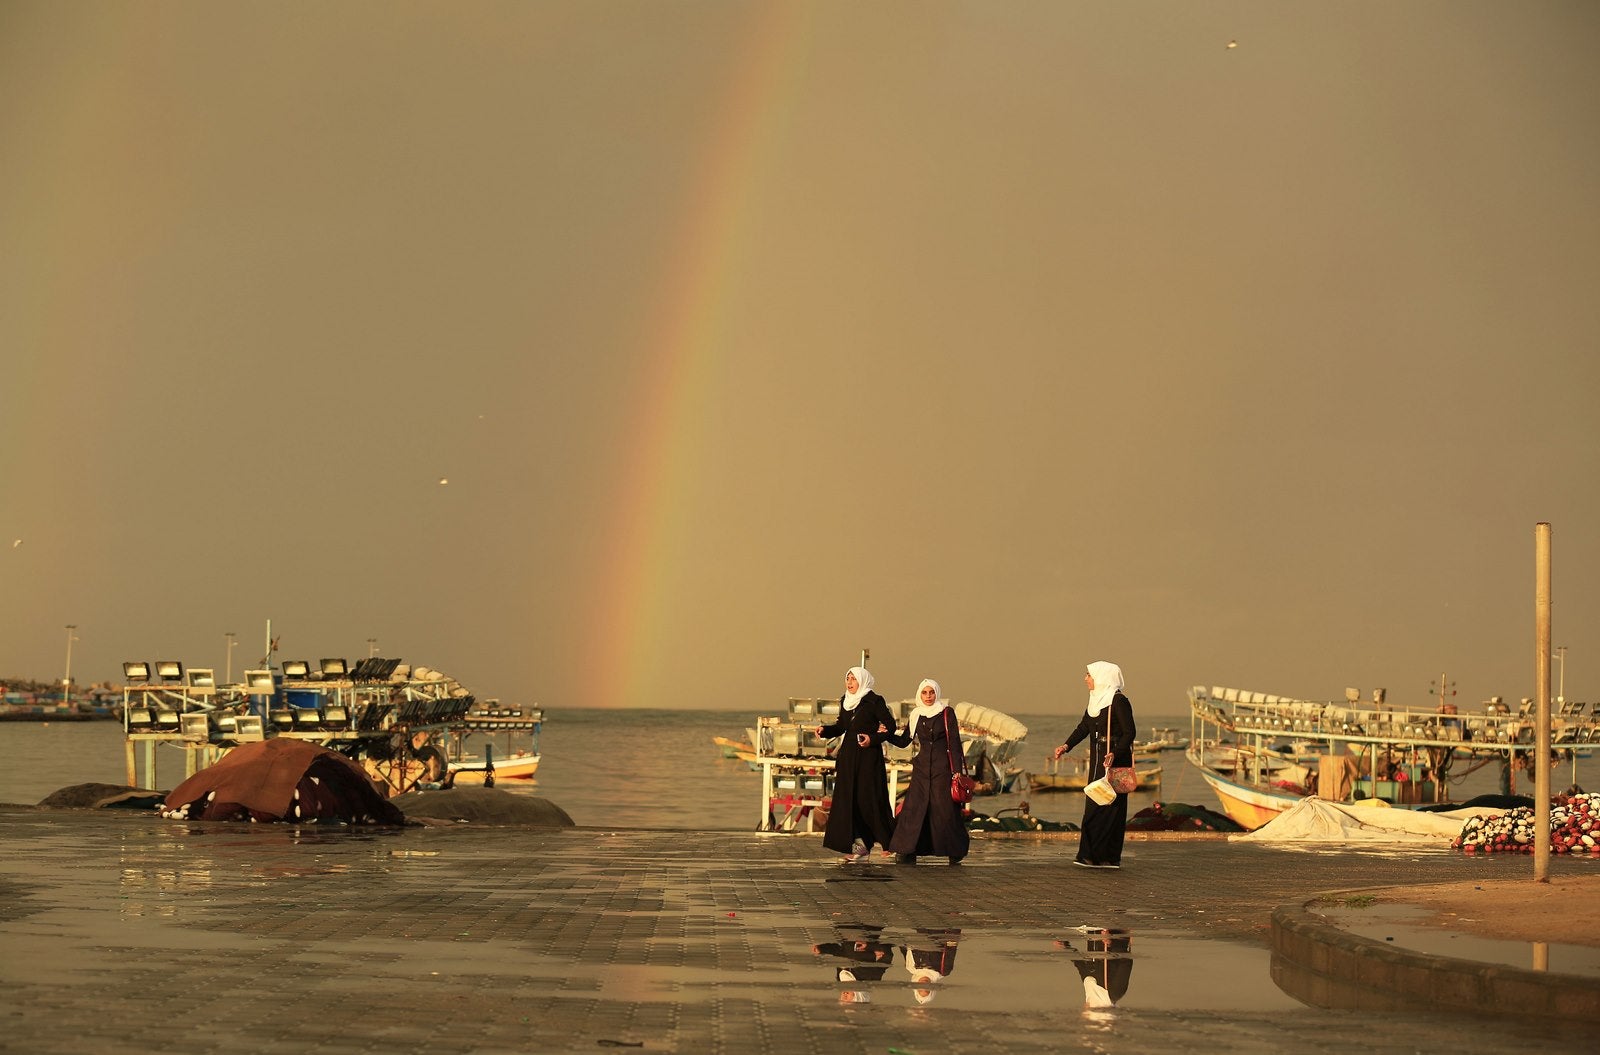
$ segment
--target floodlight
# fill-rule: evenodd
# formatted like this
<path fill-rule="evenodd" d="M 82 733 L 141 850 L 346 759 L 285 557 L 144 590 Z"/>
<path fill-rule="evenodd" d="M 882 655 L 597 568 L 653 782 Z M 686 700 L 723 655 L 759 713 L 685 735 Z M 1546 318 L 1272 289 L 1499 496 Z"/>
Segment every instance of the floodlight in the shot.
<path fill-rule="evenodd" d="M 182 680 L 184 675 L 184 665 L 178 661 L 156 661 L 156 674 L 166 682 L 177 682 Z"/>
<path fill-rule="evenodd" d="M 156 725 L 165 730 L 177 729 L 180 725 L 180 715 L 176 710 L 159 709 L 156 714 Z"/>
<path fill-rule="evenodd" d="M 1361 697 L 1361 693 L 1359 689 L 1348 686 L 1345 690 L 1345 695 L 1348 702 L 1355 703 L 1360 701 Z"/>
<path fill-rule="evenodd" d="M 258 742 L 264 739 L 263 724 L 261 717 L 256 715 L 242 715 L 237 717 L 235 731 L 233 739 L 239 742 Z"/>
<path fill-rule="evenodd" d="M 190 668 L 187 672 L 187 685 L 192 688 L 215 688 L 214 668 Z"/>
<path fill-rule="evenodd" d="M 251 695 L 269 694 L 275 691 L 275 685 L 272 670 L 248 670 L 244 672 L 245 683 Z"/>
<path fill-rule="evenodd" d="M 345 676 L 348 672 L 348 666 L 345 659 L 340 658 L 323 658 L 320 662 L 321 673 L 325 676 Z"/>
<path fill-rule="evenodd" d="M 324 712 L 325 721 L 330 724 L 342 724 L 348 721 L 348 712 L 344 704 L 330 703 L 325 707 Z"/>
<path fill-rule="evenodd" d="M 294 722 L 297 726 L 304 726 L 315 725 L 321 721 L 321 715 L 315 707 L 292 707 Z"/>
<path fill-rule="evenodd" d="M 286 661 L 282 664 L 284 678 L 305 678 L 309 673 L 309 663 L 305 661 Z"/>
<path fill-rule="evenodd" d="M 269 715 L 274 724 L 280 727 L 285 728 L 291 727 L 294 723 L 294 717 L 292 712 L 289 708 L 273 709 Z"/>
<path fill-rule="evenodd" d="M 127 723 L 130 728 L 147 728 L 154 722 L 151 710 L 147 707 L 135 707 L 129 709 L 127 713 Z"/>
<path fill-rule="evenodd" d="M 204 741 L 209 740 L 210 735 L 208 717 L 203 713 L 188 713 L 181 716 L 181 727 L 184 738 L 189 740 Z"/>
<path fill-rule="evenodd" d="M 129 682 L 148 682 L 150 675 L 150 664 L 146 662 L 124 662 L 123 666 L 125 678 Z"/>

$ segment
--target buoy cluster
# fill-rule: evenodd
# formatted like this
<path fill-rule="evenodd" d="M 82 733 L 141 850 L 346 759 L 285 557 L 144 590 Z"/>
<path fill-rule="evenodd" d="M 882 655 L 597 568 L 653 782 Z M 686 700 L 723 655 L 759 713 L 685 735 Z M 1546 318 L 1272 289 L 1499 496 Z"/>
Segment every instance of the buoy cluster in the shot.
<path fill-rule="evenodd" d="M 1470 818 L 1450 845 L 1466 853 L 1532 853 L 1534 849 L 1534 810 L 1529 807 L 1519 807 L 1498 815 Z M 1600 794 L 1581 793 L 1554 798 L 1550 813 L 1551 850 L 1556 853 L 1600 855 Z"/>

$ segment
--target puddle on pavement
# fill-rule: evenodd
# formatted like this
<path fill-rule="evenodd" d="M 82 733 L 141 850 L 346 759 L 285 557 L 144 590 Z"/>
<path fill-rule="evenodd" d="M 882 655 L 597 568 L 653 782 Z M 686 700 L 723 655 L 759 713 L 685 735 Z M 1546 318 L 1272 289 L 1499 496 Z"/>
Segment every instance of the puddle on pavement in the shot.
<path fill-rule="evenodd" d="M 774 990 L 807 994 L 820 1006 L 830 1004 L 989 1011 L 1046 1004 L 1096 1009 L 1124 1008 L 1166 1011 L 1259 1012 L 1287 1011 L 1305 1007 L 1275 986 L 1270 973 L 1270 952 L 1266 947 L 1197 939 L 1159 931 L 1068 932 L 1061 934 L 942 930 L 902 931 L 864 925 L 841 925 L 815 944 L 772 949 L 751 967 L 717 968 L 672 964 L 560 962 L 531 949 L 513 951 L 501 942 L 492 958 L 470 943 L 407 942 L 404 960 L 392 968 L 408 976 L 420 963 L 439 975 L 505 974 L 546 978 L 567 988 L 590 988 L 601 997 L 640 1001 L 679 999 L 703 989 L 707 998 L 769 994 Z M 385 943 L 364 942 L 366 969 L 385 972 L 372 955 Z M 684 947 L 702 949 L 710 942 L 694 941 Z M 362 951 L 347 949 L 342 953 L 362 957 Z M 653 942 L 652 955 L 659 954 L 661 942 Z"/>
<path fill-rule="evenodd" d="M 1428 910 L 1412 905 L 1389 903 L 1375 903 L 1363 907 L 1339 905 L 1315 906 L 1315 912 L 1330 923 L 1350 933 L 1376 941 L 1423 953 L 1528 969 L 1540 969 L 1558 973 L 1592 976 L 1600 975 L 1600 948 L 1560 943 L 1535 943 L 1494 939 L 1456 931 L 1424 922 L 1430 918 Z M 1507 905 L 1507 911 L 1514 911 L 1514 905 Z"/>

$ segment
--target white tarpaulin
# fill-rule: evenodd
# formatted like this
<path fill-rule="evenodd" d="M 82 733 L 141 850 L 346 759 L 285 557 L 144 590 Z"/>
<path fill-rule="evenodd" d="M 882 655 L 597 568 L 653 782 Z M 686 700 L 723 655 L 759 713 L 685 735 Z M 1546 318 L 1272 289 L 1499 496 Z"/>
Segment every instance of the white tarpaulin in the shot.
<path fill-rule="evenodd" d="M 1499 814 L 1504 810 L 1475 807 L 1439 812 L 1424 812 L 1381 805 L 1340 805 L 1312 796 L 1304 799 L 1255 831 L 1230 836 L 1235 840 L 1274 842 L 1341 842 L 1447 843 L 1456 837 L 1469 817 Z"/>

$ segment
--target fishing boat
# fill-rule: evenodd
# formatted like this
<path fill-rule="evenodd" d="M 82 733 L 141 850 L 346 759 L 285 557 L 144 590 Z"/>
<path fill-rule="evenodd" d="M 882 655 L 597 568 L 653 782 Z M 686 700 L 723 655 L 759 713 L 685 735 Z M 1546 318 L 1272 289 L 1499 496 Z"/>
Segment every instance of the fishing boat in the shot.
<path fill-rule="evenodd" d="M 1025 780 L 1030 790 L 1037 792 L 1066 791 L 1082 791 L 1089 781 L 1087 765 L 1081 759 L 1052 760 L 1047 763 L 1045 771 L 1025 773 Z M 1137 781 L 1136 791 L 1147 791 L 1159 789 L 1162 781 L 1162 768 L 1160 764 L 1153 765 L 1136 758 L 1134 765 Z"/>
<path fill-rule="evenodd" d="M 753 748 L 748 741 L 741 741 L 722 736 L 713 736 L 713 742 L 719 749 L 723 758 L 732 759 L 739 757 L 741 751 L 753 754 Z"/>
<path fill-rule="evenodd" d="M 1189 741 L 1188 737 L 1179 737 L 1177 728 L 1165 727 L 1157 727 L 1152 730 L 1152 737 L 1142 741 L 1135 741 L 1132 752 L 1136 755 L 1153 755 L 1170 750 L 1182 750 L 1188 746 Z"/>
<path fill-rule="evenodd" d="M 1358 690 L 1348 689 L 1344 701 L 1314 701 L 1231 688 L 1195 686 L 1190 689 L 1191 737 L 1186 754 L 1233 820 L 1253 831 L 1311 795 L 1340 804 L 1375 798 L 1395 807 L 1417 808 L 1450 802 L 1449 785 L 1490 764 L 1505 767 L 1513 778 L 1515 769 L 1531 760 L 1535 736 L 1529 703 L 1514 713 L 1497 697 L 1488 702 L 1482 715 L 1460 713 L 1452 703 L 1433 708 L 1400 707 L 1388 702 L 1386 690 L 1376 689 L 1366 702 Z M 1600 742 L 1600 722 L 1570 710 L 1552 718 L 1552 753 L 1576 761 L 1576 746 Z"/>
<path fill-rule="evenodd" d="M 129 787 L 161 787 L 157 749 L 179 749 L 186 778 L 218 761 L 236 745 L 278 738 L 305 740 L 335 750 L 360 764 L 387 796 L 443 781 L 457 768 L 464 784 L 486 769 L 483 755 L 473 755 L 470 738 L 476 736 L 493 755 L 486 736 L 514 733 L 531 742 L 531 749 L 506 743 L 494 763 L 497 777 L 531 776 L 538 764 L 537 737 L 543 712 L 479 701 L 454 678 L 426 667 L 405 665 L 400 659 L 371 656 L 352 665 L 339 658 L 317 662 L 285 660 L 276 670 L 270 661 L 275 641 L 257 669 L 244 670 L 241 682 L 219 684 L 212 668 L 191 667 L 177 661 L 123 663 L 122 710 Z"/>
<path fill-rule="evenodd" d="M 505 707 L 497 700 L 488 700 L 482 705 L 469 710 L 458 725 L 450 729 L 445 736 L 448 782 L 456 786 L 486 784 L 492 772 L 494 780 L 529 780 L 535 777 L 540 761 L 539 740 L 544 714 L 541 708 Z"/>

